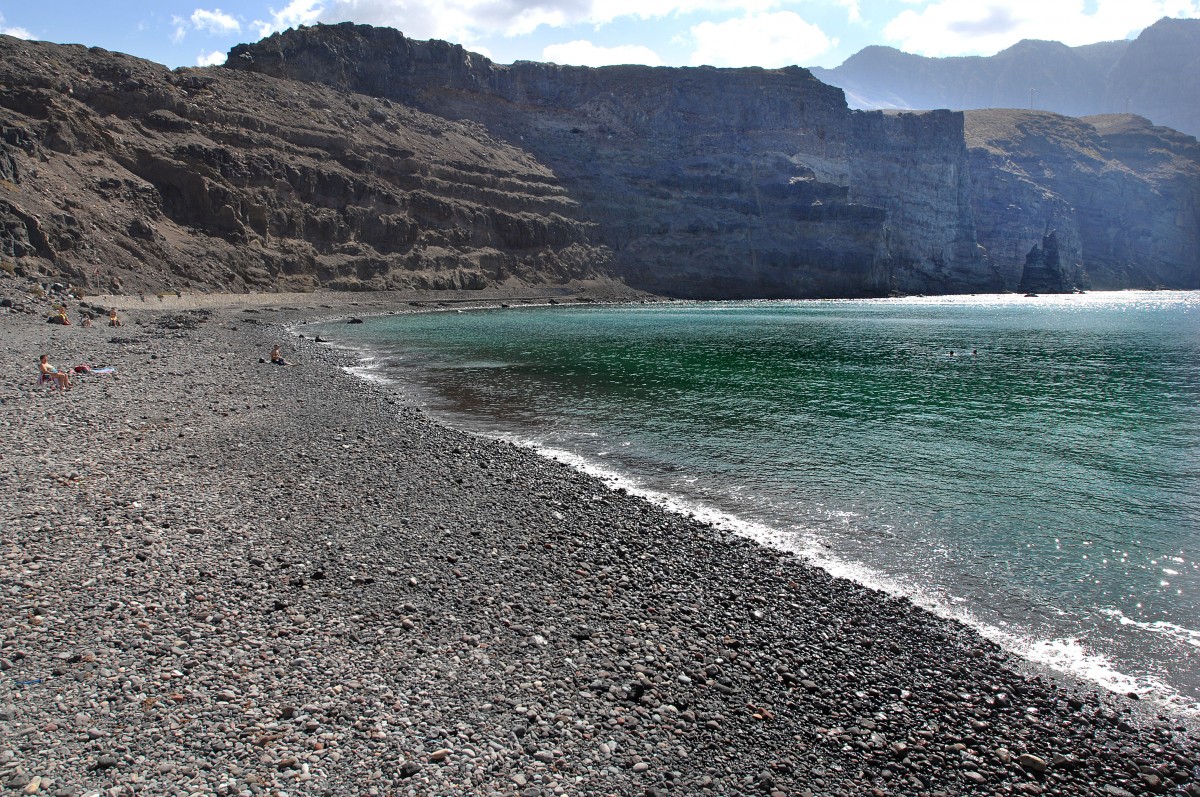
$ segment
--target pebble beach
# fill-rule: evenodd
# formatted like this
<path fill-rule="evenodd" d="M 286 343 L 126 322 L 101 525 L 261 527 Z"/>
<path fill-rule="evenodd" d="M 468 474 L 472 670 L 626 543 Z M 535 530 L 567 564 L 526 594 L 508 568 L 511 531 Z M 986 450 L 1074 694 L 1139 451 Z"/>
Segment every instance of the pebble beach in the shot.
<path fill-rule="evenodd" d="M 452 306 L 448 296 L 322 294 L 98 298 L 96 307 L 118 306 L 123 327 L 46 324 L 49 301 L 25 299 L 0 310 L 0 794 L 122 797 L 126 795 L 748 795 L 1108 795 L 1200 795 L 1200 737 L 1194 720 L 1056 676 L 1010 656 L 969 628 L 689 517 L 677 515 L 526 449 L 449 429 L 388 388 L 348 374 L 350 356 L 304 337 L 303 321 Z M 78 373 L 65 393 L 37 384 L 37 357 L 45 352 L 56 366 L 113 366 L 114 374 Z M 275 342 L 294 368 L 263 363 Z"/>

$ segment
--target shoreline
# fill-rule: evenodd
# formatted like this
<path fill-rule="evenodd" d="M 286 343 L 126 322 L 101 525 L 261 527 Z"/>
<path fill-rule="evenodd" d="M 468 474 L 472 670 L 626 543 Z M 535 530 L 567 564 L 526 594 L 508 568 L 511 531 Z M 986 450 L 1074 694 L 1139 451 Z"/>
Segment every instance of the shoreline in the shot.
<path fill-rule="evenodd" d="M 61 794 L 777 794 L 1200 793 L 1196 731 L 1129 700 L 1032 673 L 973 631 L 727 532 L 667 511 L 525 449 L 448 429 L 386 390 L 342 371 L 348 358 L 283 333 L 284 324 L 367 311 L 362 296 L 267 297 L 259 304 L 169 306 L 169 297 L 127 307 L 126 327 L 57 327 L 4 310 L 4 540 L 0 784 Z M 118 374 L 86 376 L 62 397 L 34 384 L 33 358 L 45 348 L 55 363 L 114 364 Z M 276 338 L 297 369 L 258 364 Z M 369 307 L 388 312 L 416 298 L 371 296 Z"/>
<path fill-rule="evenodd" d="M 626 491 L 671 513 L 699 520 L 787 555 L 796 556 L 836 578 L 846 578 L 868 589 L 913 602 L 917 606 L 949 622 L 965 625 L 1013 656 L 1031 672 L 1071 682 L 1078 689 L 1099 689 L 1119 697 L 1133 695 L 1142 711 L 1163 712 L 1192 727 L 1200 729 L 1200 704 L 1152 674 L 1116 668 L 1106 655 L 1062 644 L 1076 641 L 1069 633 L 1062 636 L 1023 634 L 986 621 L 970 609 L 965 610 L 911 585 L 911 579 L 903 584 L 887 572 L 841 555 L 828 545 L 799 545 L 786 539 L 790 535 L 759 520 L 749 519 L 732 508 L 709 504 L 680 493 L 647 486 L 613 466 L 613 461 L 547 446 L 533 437 L 509 432 L 493 423 L 480 425 L 469 417 L 433 412 L 432 419 L 459 432 L 526 448 L 550 460 L 564 462 L 585 475 L 599 479 L 608 490 Z M 363 380 L 391 387 L 402 400 L 422 402 L 426 392 L 376 374 L 373 353 L 335 339 L 323 341 L 356 358 L 346 369 Z M 1005 296 L 1024 303 L 1027 297 L 1011 293 L 940 297 L 890 297 L 881 301 L 941 302 Z M 1165 291 L 1088 291 L 1086 301 L 1104 300 L 1112 295 L 1157 295 Z M 299 322 L 288 330 L 303 338 L 306 325 L 338 325 L 350 317 L 345 315 L 323 320 Z M 454 308 L 428 306 L 407 307 L 384 314 L 445 312 Z M 467 309 L 498 309 L 501 304 L 477 304 Z M 1064 294 L 1061 298 L 1072 301 L 1083 294 Z M 1195 291 L 1168 291 L 1172 294 L 1199 293 Z M 831 300 L 796 300 L 820 303 Z"/>

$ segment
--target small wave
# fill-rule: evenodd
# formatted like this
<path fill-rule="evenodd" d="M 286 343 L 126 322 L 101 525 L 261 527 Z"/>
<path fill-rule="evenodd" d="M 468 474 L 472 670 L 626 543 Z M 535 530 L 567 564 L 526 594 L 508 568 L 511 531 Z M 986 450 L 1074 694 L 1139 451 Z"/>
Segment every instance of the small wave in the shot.
<path fill-rule="evenodd" d="M 1113 609 L 1100 610 L 1104 614 L 1114 618 L 1122 625 L 1164 636 L 1190 646 L 1200 648 L 1200 630 L 1191 629 L 1175 624 L 1163 621 L 1140 621 L 1130 618 L 1119 610 Z"/>
<path fill-rule="evenodd" d="M 1035 639 L 982 621 L 969 610 L 967 600 L 938 592 L 839 556 L 827 541 L 813 529 L 784 530 L 752 521 L 696 501 L 645 487 L 634 477 L 573 452 L 551 447 L 536 439 L 504 433 L 496 436 L 603 480 L 612 489 L 620 488 L 681 515 L 702 520 L 724 530 L 740 534 L 760 543 L 795 555 L 835 577 L 844 578 L 893 596 L 900 596 L 942 618 L 965 624 L 1012 654 L 1034 663 L 1086 680 L 1114 693 L 1135 693 L 1183 715 L 1200 716 L 1200 703 L 1191 702 L 1159 679 L 1149 675 L 1134 676 L 1121 671 L 1105 656 L 1089 649 L 1079 638 Z M 1124 623 L 1146 626 L 1147 630 L 1181 636 L 1188 644 L 1200 646 L 1200 632 L 1165 623 L 1138 623 L 1122 616 Z"/>
<path fill-rule="evenodd" d="M 1080 639 L 1066 638 L 1043 640 L 1026 640 L 992 628 L 995 635 L 992 640 L 1025 658 L 1055 669 L 1075 674 L 1117 693 L 1135 693 L 1156 699 L 1163 703 L 1187 711 L 1183 698 L 1158 679 L 1148 675 L 1134 677 L 1120 671 L 1104 655 L 1090 651 Z M 1192 712 L 1200 711 L 1200 705 L 1190 707 Z"/>
<path fill-rule="evenodd" d="M 354 366 L 347 366 L 343 367 L 343 371 L 365 381 L 386 385 L 392 385 L 394 381 L 382 373 L 382 372 L 372 361 L 366 361 Z"/>

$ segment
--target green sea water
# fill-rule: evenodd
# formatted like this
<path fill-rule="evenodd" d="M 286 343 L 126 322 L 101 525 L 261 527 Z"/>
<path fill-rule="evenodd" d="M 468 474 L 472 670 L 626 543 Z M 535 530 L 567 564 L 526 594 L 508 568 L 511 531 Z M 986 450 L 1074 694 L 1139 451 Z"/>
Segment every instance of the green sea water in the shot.
<path fill-rule="evenodd" d="M 363 353 L 364 373 L 381 378 L 453 425 L 531 445 L 685 512 L 692 512 L 808 558 L 831 571 L 914 599 L 940 613 L 969 622 L 1013 651 L 1116 688 L 1162 699 L 1185 713 L 1200 710 L 1200 293 L 1132 292 L 1033 298 L 1006 296 L 803 302 L 671 303 L 623 306 L 550 307 L 382 316 L 361 325 L 329 324 L 319 334 Z"/>

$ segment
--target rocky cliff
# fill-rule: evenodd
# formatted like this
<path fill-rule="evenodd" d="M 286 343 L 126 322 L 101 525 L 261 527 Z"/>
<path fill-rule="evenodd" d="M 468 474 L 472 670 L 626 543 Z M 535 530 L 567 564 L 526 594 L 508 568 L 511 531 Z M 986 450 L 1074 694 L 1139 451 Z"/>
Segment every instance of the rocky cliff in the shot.
<path fill-rule="evenodd" d="M 838 90 L 816 81 L 807 70 L 611 67 L 597 69 L 522 62 L 503 67 L 445 42 L 416 42 L 393 30 L 345 24 L 292 31 L 231 50 L 227 67 L 389 98 L 443 117 L 478 121 L 499 138 L 520 143 L 548 165 L 597 229 L 593 240 L 612 250 L 620 277 L 641 288 L 690 297 L 792 297 L 882 295 L 894 291 L 979 291 L 1002 288 L 994 268 L 974 245 L 973 219 L 960 211 L 965 161 L 960 117 L 930 117 L 917 119 L 852 113 Z"/>
<path fill-rule="evenodd" d="M 1143 287 L 1200 288 L 1200 143 L 1194 138 L 1130 115 L 1072 118 L 1042 112 L 990 110 L 966 112 L 965 132 L 970 154 L 971 200 L 979 241 L 999 269 L 1007 288 L 1021 285 L 1020 265 L 1031 250 L 1030 234 L 1040 230 L 1039 237 L 1054 231 L 1064 287 L 1126 288 Z"/>
<path fill-rule="evenodd" d="M 416 42 L 393 30 L 347 24 L 298 29 L 232 50 L 225 68 L 175 70 L 100 50 L 0 39 L 0 270 L 61 279 L 91 290 L 159 290 L 191 286 L 227 289 L 474 287 L 604 276 L 664 294 L 708 298 L 863 296 L 1017 290 L 1031 252 L 1054 230 L 1064 287 L 1199 287 L 1196 140 L 1129 116 L 1076 120 L 1043 113 L 891 113 L 850 111 L 841 91 L 815 80 L 807 70 L 615 67 L 596 69 L 529 63 L 498 65 L 447 42 Z"/>
<path fill-rule="evenodd" d="M 123 54 L 0 37 L 0 252 L 8 269 L 68 281 L 86 291 L 163 290 L 192 286 L 225 289 L 302 289 L 320 284 L 337 288 L 467 288 L 509 281 L 559 281 L 594 275 L 604 269 L 609 254 L 589 243 L 590 225 L 550 169 L 526 151 L 492 137 L 477 124 L 436 118 L 388 100 L 348 95 L 325 87 L 218 69 L 188 69 L 173 71 Z"/>

